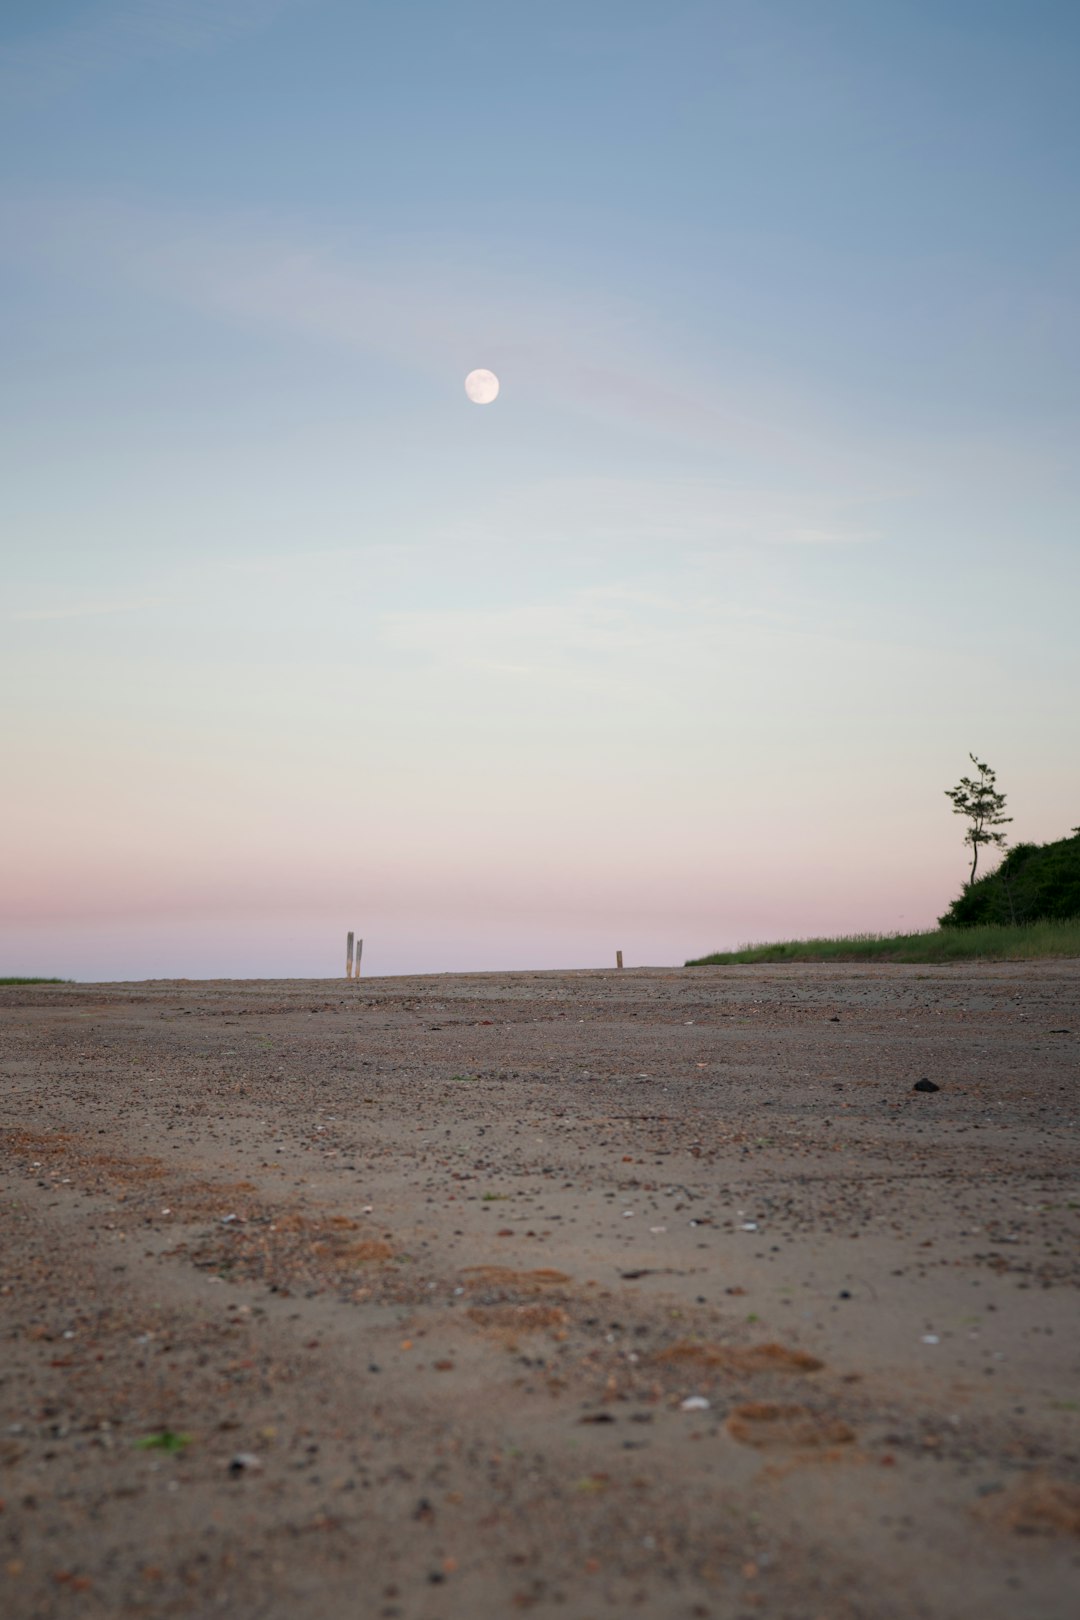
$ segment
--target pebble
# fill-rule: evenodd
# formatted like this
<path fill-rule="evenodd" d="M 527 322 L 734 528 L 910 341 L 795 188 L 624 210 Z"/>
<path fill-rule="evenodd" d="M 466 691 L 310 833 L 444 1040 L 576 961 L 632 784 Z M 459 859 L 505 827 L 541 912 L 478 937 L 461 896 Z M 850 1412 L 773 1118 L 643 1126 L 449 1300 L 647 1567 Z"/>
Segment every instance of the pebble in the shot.
<path fill-rule="evenodd" d="M 229 1462 L 228 1469 L 230 1475 L 237 1476 L 243 1473 L 260 1469 L 262 1465 L 261 1461 L 255 1454 L 248 1452 L 240 1452 L 235 1454 Z"/>

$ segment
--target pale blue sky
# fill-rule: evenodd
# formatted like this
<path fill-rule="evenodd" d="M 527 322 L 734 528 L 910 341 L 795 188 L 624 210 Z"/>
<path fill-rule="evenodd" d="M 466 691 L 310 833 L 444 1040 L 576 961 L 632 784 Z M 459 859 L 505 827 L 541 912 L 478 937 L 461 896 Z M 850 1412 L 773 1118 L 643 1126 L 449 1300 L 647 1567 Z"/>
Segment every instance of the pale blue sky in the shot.
<path fill-rule="evenodd" d="M 997 765 L 1021 837 L 1058 837 L 1080 820 L 1076 741 L 1080 325 L 1080 10 L 1073 4 L 815 0 L 361 4 L 354 0 L 9 0 L 0 14 L 2 679 L 21 695 L 6 744 L 14 834 L 4 964 L 79 972 L 214 971 L 251 960 L 246 918 L 287 919 L 299 942 L 256 968 L 322 972 L 322 940 L 369 914 L 372 969 L 589 961 L 613 928 L 638 960 L 664 960 L 752 935 L 930 921 L 962 877 L 961 828 L 942 797 L 974 749 Z M 496 405 L 467 405 L 461 379 L 482 364 L 503 379 Z M 174 961 L 181 913 L 191 937 Z"/>

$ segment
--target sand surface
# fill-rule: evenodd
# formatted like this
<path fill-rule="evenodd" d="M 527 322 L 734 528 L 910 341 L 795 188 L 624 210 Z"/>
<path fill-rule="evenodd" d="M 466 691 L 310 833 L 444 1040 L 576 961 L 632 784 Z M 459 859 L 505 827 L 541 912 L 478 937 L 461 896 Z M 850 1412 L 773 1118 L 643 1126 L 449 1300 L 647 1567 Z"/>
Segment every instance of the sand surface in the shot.
<path fill-rule="evenodd" d="M 0 989 L 2 1244 L 0 1267 L 0 1611 L 7 1617 L 216 1615 L 296 1620 L 618 1616 L 1065 1620 L 1080 1609 L 1080 1186 L 1080 962 L 937 967 L 805 967 L 441 976 L 362 981 L 183 982 Z"/>

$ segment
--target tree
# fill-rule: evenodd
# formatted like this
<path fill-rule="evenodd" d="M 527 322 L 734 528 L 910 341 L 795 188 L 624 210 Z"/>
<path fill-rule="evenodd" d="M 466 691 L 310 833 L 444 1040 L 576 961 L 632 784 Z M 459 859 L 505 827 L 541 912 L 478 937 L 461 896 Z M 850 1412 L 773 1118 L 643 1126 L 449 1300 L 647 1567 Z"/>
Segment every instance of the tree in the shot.
<path fill-rule="evenodd" d="M 973 848 L 973 860 L 968 882 L 974 882 L 978 861 L 980 846 L 995 845 L 1000 848 L 1006 847 L 1005 833 L 989 830 L 1011 822 L 1013 818 L 1002 814 L 1007 797 L 996 789 L 996 773 L 985 763 L 978 760 L 974 754 L 968 754 L 979 773 L 977 779 L 962 777 L 958 786 L 945 791 L 952 802 L 954 813 L 969 818 L 972 824 L 965 835 L 964 842 Z"/>

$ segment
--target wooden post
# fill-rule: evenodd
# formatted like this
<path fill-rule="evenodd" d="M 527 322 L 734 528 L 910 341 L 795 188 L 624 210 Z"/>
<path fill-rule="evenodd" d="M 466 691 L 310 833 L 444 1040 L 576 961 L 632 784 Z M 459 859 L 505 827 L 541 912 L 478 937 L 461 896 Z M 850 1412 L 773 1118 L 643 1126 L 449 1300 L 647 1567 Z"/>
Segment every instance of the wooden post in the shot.
<path fill-rule="evenodd" d="M 622 950 L 618 950 L 616 954 L 617 956 L 617 968 L 621 970 L 623 967 L 623 954 Z"/>
<path fill-rule="evenodd" d="M 363 938 L 357 940 L 355 960 L 355 976 L 358 980 L 361 975 L 361 961 L 363 946 Z"/>
<path fill-rule="evenodd" d="M 353 973 L 354 935 L 353 931 L 348 931 L 347 938 L 346 978 L 351 980 Z"/>

